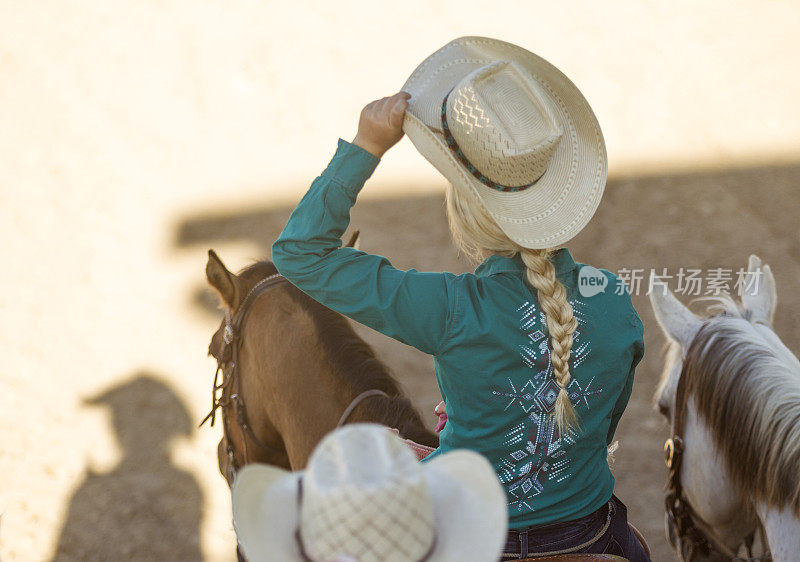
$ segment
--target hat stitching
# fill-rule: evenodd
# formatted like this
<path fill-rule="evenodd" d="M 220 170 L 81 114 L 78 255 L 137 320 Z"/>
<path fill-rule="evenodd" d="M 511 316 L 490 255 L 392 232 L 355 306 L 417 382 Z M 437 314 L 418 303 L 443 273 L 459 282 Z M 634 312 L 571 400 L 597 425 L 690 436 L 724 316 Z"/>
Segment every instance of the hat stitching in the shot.
<path fill-rule="evenodd" d="M 454 40 L 437 51 L 425 60 L 409 78 L 408 82 L 410 83 L 418 79 L 419 76 L 424 69 L 433 64 L 433 59 L 439 54 L 460 45 L 457 40 Z M 460 59 L 461 61 L 466 62 L 468 61 L 473 62 L 480 62 L 480 60 Z M 456 62 L 455 60 L 450 62 Z"/>

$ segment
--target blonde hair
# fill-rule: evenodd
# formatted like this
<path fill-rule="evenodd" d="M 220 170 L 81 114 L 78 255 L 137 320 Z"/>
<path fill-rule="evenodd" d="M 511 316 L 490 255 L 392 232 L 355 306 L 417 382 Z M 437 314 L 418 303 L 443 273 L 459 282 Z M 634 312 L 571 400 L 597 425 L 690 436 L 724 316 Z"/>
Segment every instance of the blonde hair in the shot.
<path fill-rule="evenodd" d="M 569 399 L 567 388 L 571 377 L 568 364 L 573 340 L 573 334 L 577 326 L 572 307 L 568 301 L 565 287 L 557 280 L 554 267 L 549 257 L 553 249 L 533 249 L 525 248 L 512 241 L 501 229 L 474 194 L 463 192 L 449 185 L 447 191 L 447 210 L 450 229 L 456 244 L 462 251 L 474 259 L 481 260 L 492 254 L 499 254 L 510 258 L 519 254 L 526 267 L 528 281 L 537 291 L 538 303 L 545 314 L 551 349 L 551 360 L 556 381 L 560 388 L 555 407 L 555 421 L 562 436 L 570 427 L 577 428 L 579 424 L 575 410 Z"/>

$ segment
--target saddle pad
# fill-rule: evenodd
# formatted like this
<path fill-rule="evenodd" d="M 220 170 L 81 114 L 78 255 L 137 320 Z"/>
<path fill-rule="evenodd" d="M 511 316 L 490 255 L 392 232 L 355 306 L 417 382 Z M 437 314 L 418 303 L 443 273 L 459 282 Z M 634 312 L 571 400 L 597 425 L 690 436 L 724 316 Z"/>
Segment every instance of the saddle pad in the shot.
<path fill-rule="evenodd" d="M 406 438 L 405 441 L 415 454 L 420 461 L 425 458 L 433 452 L 435 448 L 427 446 L 420 444 Z"/>

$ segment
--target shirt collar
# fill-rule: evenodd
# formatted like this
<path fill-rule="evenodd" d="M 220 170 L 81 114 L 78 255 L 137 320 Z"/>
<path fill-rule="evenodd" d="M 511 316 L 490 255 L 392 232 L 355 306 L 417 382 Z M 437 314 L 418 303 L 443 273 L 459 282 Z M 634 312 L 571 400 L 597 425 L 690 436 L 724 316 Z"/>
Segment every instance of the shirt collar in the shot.
<path fill-rule="evenodd" d="M 479 277 L 485 277 L 500 273 L 509 272 L 524 272 L 525 266 L 519 254 L 515 255 L 512 259 L 496 254 L 492 254 L 475 269 L 475 275 Z M 561 276 L 574 269 L 576 265 L 572 256 L 567 248 L 560 248 L 551 254 L 550 259 L 554 266 L 557 276 Z"/>

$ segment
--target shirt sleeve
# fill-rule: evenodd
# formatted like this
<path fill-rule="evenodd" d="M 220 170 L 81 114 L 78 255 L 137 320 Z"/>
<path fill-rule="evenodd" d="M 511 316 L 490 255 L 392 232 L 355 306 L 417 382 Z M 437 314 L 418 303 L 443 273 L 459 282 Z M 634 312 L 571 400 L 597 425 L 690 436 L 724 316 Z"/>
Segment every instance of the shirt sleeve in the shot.
<path fill-rule="evenodd" d="M 298 288 L 323 305 L 391 337 L 434 356 L 443 344 L 452 319 L 457 287 L 457 277 L 450 273 L 432 273 L 395 269 L 385 257 L 342 246 L 341 237 L 350 223 L 350 211 L 360 190 L 378 165 L 379 159 L 364 149 L 339 139 L 337 151 L 327 168 L 313 183 L 292 214 L 283 231 L 272 247 L 272 259 L 279 272 Z"/>
<path fill-rule="evenodd" d="M 607 445 L 612 442 L 618 424 L 631 396 L 634 379 L 635 369 L 643 357 L 644 353 L 643 324 L 638 314 L 632 304 L 630 304 L 630 318 L 634 327 L 634 339 L 631 344 L 632 354 L 632 360 L 624 387 L 616 402 L 612 412 L 611 421 L 607 436 Z M 630 302 L 630 295 L 627 300 Z"/>

